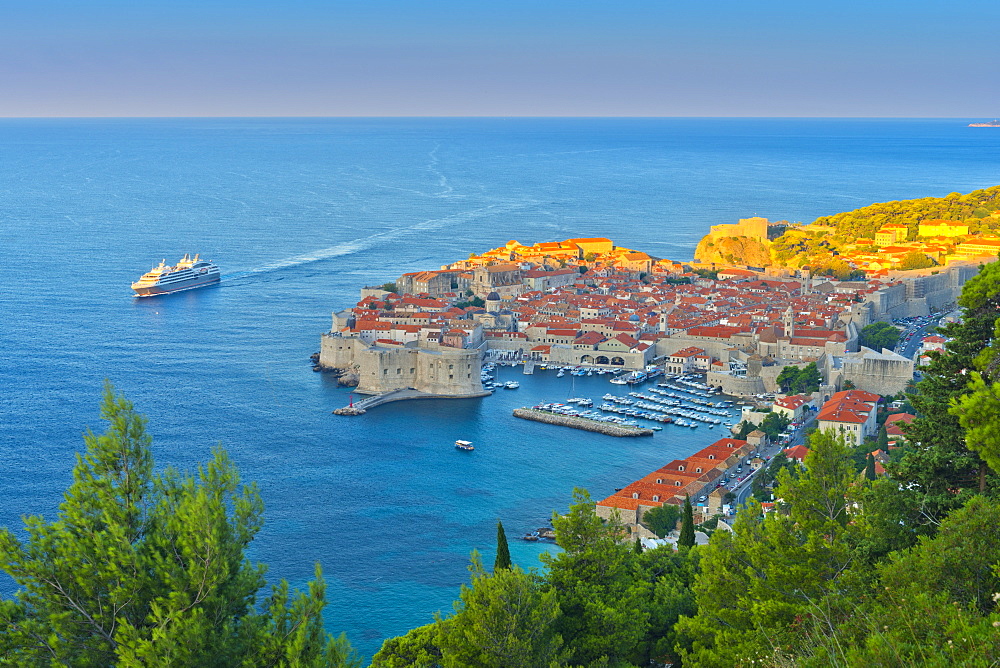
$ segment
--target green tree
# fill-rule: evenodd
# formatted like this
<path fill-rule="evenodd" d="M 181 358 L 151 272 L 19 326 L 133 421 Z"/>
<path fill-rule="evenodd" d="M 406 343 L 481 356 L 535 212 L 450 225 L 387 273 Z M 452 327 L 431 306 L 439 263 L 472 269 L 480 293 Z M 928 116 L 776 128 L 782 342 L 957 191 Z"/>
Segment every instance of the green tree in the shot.
<path fill-rule="evenodd" d="M 471 567 L 472 581 L 470 586 L 463 586 L 454 616 L 438 621 L 442 663 L 445 668 L 463 668 L 470 666 L 485 668 L 507 668 L 513 666 L 565 666 L 565 653 L 562 649 L 563 642 L 556 630 L 556 621 L 561 615 L 556 591 L 551 589 L 544 591 L 539 580 L 517 568 L 501 569 L 491 575 L 484 570 L 478 556 L 474 552 Z"/>
<path fill-rule="evenodd" d="M 682 524 L 677 544 L 680 547 L 693 547 L 695 544 L 695 533 L 693 517 L 693 510 L 689 496 L 686 496 L 683 509 Z"/>
<path fill-rule="evenodd" d="M 798 394 L 807 394 L 818 391 L 820 385 L 822 381 L 822 376 L 815 362 L 810 362 L 798 372 L 792 390 Z"/>
<path fill-rule="evenodd" d="M 786 415 L 777 413 L 772 411 L 767 414 L 759 426 L 759 429 L 767 435 L 772 441 L 776 440 L 779 436 L 790 423 L 789 419 Z"/>
<path fill-rule="evenodd" d="M 325 587 L 319 570 L 307 593 L 289 594 L 287 583 L 277 585 L 260 612 L 254 606 L 255 595 L 264 584 L 264 566 L 249 562 L 243 553 L 262 524 L 262 504 L 255 486 L 240 486 L 239 475 L 221 447 L 215 449 L 212 460 L 193 477 L 170 469 L 155 476 L 145 420 L 128 401 L 106 383 L 101 415 L 110 425 L 104 435 L 85 434 L 86 454 L 77 457 L 73 480 L 54 523 L 37 516 L 27 517 L 25 543 L 7 529 L 0 530 L 0 566 L 20 587 L 14 600 L 0 601 L 0 662 L 20 666 L 130 666 L 169 665 L 230 666 L 238 665 L 329 666 L 357 665 L 345 640 L 334 640 L 323 631 L 321 613 L 325 603 Z"/>
<path fill-rule="evenodd" d="M 935 266 L 937 264 L 933 259 L 921 252 L 915 250 L 908 253 L 900 260 L 899 270 L 910 270 L 927 268 Z"/>
<path fill-rule="evenodd" d="M 663 505 L 650 509 L 642 516 L 642 524 L 660 538 L 664 537 L 676 528 L 677 522 L 680 518 L 681 514 L 680 508 L 673 504 L 664 503 Z"/>
<path fill-rule="evenodd" d="M 889 323 L 883 322 L 876 322 L 868 325 L 862 329 L 859 335 L 859 344 L 877 351 L 879 351 L 884 348 L 889 349 L 894 349 L 898 341 L 899 335 L 899 331 L 896 327 Z"/>
<path fill-rule="evenodd" d="M 967 393 L 968 373 L 977 367 L 977 358 L 991 348 L 1000 307 L 1000 265 L 993 263 L 983 267 L 964 287 L 958 301 L 962 309 L 961 322 L 949 324 L 938 329 L 948 339 L 944 353 L 932 352 L 914 393 L 908 395 L 918 417 L 902 427 L 912 445 L 900 462 L 890 465 L 890 472 L 901 484 L 901 494 L 911 495 L 922 514 L 921 531 L 932 533 L 947 513 L 963 504 L 970 495 L 988 487 L 986 465 L 975 450 L 970 450 L 966 441 L 966 432 L 957 414 L 951 411 L 952 402 Z M 982 369 L 990 367 L 990 359 L 980 360 Z"/>
<path fill-rule="evenodd" d="M 870 452 L 867 457 L 867 461 L 865 469 L 865 480 L 872 481 L 876 479 L 875 458 Z"/>
<path fill-rule="evenodd" d="M 776 382 L 784 393 L 789 394 L 798 377 L 799 371 L 797 367 L 789 365 L 784 367 L 777 377 Z"/>
<path fill-rule="evenodd" d="M 613 518 L 607 523 L 597 516 L 594 504 L 585 490 L 574 489 L 574 502 L 565 515 L 554 515 L 553 520 L 557 543 L 564 551 L 556 555 L 542 555 L 542 561 L 548 568 L 547 583 L 556 592 L 562 614 L 554 625 L 570 651 L 569 662 L 574 665 L 589 665 L 605 659 L 610 666 L 623 665 L 635 652 L 649 631 L 649 584 L 634 577 L 632 566 L 635 557 L 629 541 L 623 541 L 627 534 L 619 521 Z"/>
<path fill-rule="evenodd" d="M 373 656 L 370 668 L 443 668 L 443 658 L 440 639 L 440 626 L 437 622 L 413 629 L 403 636 L 396 637 L 385 640 L 380 650 Z"/>
<path fill-rule="evenodd" d="M 803 473 L 796 479 L 782 471 L 777 493 L 787 511 L 763 514 L 760 505 L 752 498 L 737 516 L 732 532 L 715 531 L 708 546 L 700 549 L 700 568 L 693 586 L 697 602 L 697 613 L 680 619 L 676 628 L 682 636 L 683 661 L 685 668 L 761 664 L 768 665 L 776 649 L 794 639 L 796 621 L 811 615 L 814 604 L 833 592 L 841 592 L 840 583 L 853 560 L 848 540 L 847 495 L 855 477 L 844 442 L 828 434 L 813 435 Z"/>
<path fill-rule="evenodd" d="M 883 423 L 879 430 L 877 438 L 876 443 L 877 448 L 882 451 L 887 452 L 889 451 L 887 428 L 885 424 Z"/>
<path fill-rule="evenodd" d="M 497 527 L 497 552 L 494 565 L 494 572 L 501 569 L 510 569 L 512 566 L 508 543 L 502 523 L 498 520 Z"/>
<path fill-rule="evenodd" d="M 395 282 L 387 282 L 381 286 L 381 289 L 387 292 L 392 293 L 397 293 L 397 286 Z"/>

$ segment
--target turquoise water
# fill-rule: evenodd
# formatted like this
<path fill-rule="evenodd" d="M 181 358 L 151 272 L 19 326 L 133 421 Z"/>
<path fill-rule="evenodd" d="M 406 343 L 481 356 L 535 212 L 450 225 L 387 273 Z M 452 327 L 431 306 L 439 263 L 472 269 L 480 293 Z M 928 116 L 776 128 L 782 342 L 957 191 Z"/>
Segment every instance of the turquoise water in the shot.
<path fill-rule="evenodd" d="M 478 400 L 386 404 L 357 419 L 330 415 L 350 397 L 327 376 L 311 372 L 309 361 L 334 310 L 352 305 L 362 284 L 379 284 L 408 271 L 431 268 L 516 239 L 525 243 L 602 235 L 658 256 L 686 261 L 708 226 L 752 215 L 804 221 L 878 201 L 964 192 L 1000 183 L 1000 131 L 964 128 L 965 121 L 430 119 L 362 120 L 0 120 L 0 241 L 5 252 L 0 278 L 0 525 L 19 526 L 22 513 L 55 513 L 86 427 L 103 430 L 97 415 L 101 384 L 108 377 L 148 416 L 158 464 L 192 468 L 220 441 L 230 451 L 245 478 L 260 484 L 267 520 L 251 555 L 271 565 L 270 576 L 302 584 L 320 560 L 329 579 L 327 625 L 370 655 L 381 642 L 450 609 L 473 548 L 492 563 L 496 520 L 504 521 L 516 562 L 533 568 L 542 546 L 513 539 L 567 507 L 573 486 L 586 487 L 598 498 L 676 457 L 683 457 L 719 437 L 719 430 L 669 428 L 648 439 L 618 439 L 513 419 L 510 411 L 520 405 L 616 391 L 603 377 L 557 378 L 551 371 L 524 378 L 518 369 L 502 369 L 501 378 L 521 380 L 521 388 Z M 186 252 L 198 252 L 224 269 L 221 286 L 162 298 L 134 300 L 128 285 L 162 257 L 172 262 Z M 474 454 L 454 451 L 457 437 L 476 442 Z"/>

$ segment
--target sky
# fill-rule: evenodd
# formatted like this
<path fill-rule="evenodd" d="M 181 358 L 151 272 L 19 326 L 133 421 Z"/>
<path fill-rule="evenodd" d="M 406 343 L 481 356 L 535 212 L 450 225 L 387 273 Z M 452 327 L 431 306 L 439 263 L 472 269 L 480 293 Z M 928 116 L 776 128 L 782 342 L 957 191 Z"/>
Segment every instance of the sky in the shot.
<path fill-rule="evenodd" d="M 493 0 L 77 0 L 1 0 L 0 5 L 0 117 L 343 116 L 510 116 L 913 117 L 992 118 L 1000 116 L 1000 3 L 996 0 L 823 1 L 749 0 Z"/>

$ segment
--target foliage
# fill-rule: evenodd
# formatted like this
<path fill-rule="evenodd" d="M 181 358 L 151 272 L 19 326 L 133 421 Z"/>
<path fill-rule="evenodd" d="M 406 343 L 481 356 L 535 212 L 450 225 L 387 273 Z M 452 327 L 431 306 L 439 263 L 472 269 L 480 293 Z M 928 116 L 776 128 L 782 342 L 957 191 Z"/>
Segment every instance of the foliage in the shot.
<path fill-rule="evenodd" d="M 904 593 L 915 594 L 932 582 L 936 591 L 944 592 L 949 602 L 987 614 L 997 609 L 993 595 L 1000 591 L 1000 580 L 996 568 L 1000 555 L 1000 507 L 981 496 L 975 496 L 963 507 L 950 514 L 934 538 L 921 537 L 919 544 L 909 550 L 896 552 L 882 568 L 881 579 L 885 586 Z"/>
<path fill-rule="evenodd" d="M 397 286 L 395 282 L 387 282 L 381 286 L 381 289 L 387 292 L 392 293 L 397 293 Z"/>
<path fill-rule="evenodd" d="M 966 441 L 969 449 L 977 452 L 995 472 L 1000 472 L 1000 383 L 987 384 L 979 372 L 973 372 L 971 381 L 968 388 L 969 394 L 952 399 L 952 407 L 951 412 L 959 418 L 960 425 L 966 430 Z"/>
<path fill-rule="evenodd" d="M 485 301 L 481 297 L 475 296 L 470 300 L 464 301 L 456 303 L 455 306 L 458 308 L 466 308 L 470 307 L 485 308 Z"/>
<path fill-rule="evenodd" d="M 788 458 L 783 451 L 779 451 L 752 479 L 752 496 L 762 503 L 770 501 L 771 494 L 768 490 L 777 482 L 779 474 L 782 470 L 786 470 L 791 477 L 797 477 L 799 470 L 799 465 L 794 461 Z"/>
<path fill-rule="evenodd" d="M 629 565 L 635 556 L 628 542 L 624 542 L 625 531 L 617 520 L 605 523 L 596 514 L 594 504 L 584 490 L 574 490 L 574 503 L 565 515 L 552 517 L 558 543 L 564 551 L 555 556 L 541 555 L 549 570 L 546 582 L 556 592 L 562 614 L 554 626 L 570 650 L 570 664 L 586 665 L 604 658 L 612 665 L 620 665 L 635 650 L 648 631 L 649 614 L 644 605 L 650 594 L 647 583 L 635 581 Z"/>
<path fill-rule="evenodd" d="M 938 264 L 935 260 L 921 252 L 915 250 L 904 255 L 899 264 L 898 268 L 901 270 L 909 270 L 922 269 L 932 267 Z"/>
<path fill-rule="evenodd" d="M 553 590 L 544 591 L 539 580 L 517 568 L 496 570 L 492 575 L 484 570 L 475 552 L 470 569 L 472 576 L 471 586 L 463 586 L 452 618 L 438 620 L 442 665 L 446 668 L 462 668 L 469 666 L 488 668 L 507 668 L 511 666 L 559 666 L 565 664 L 563 642 L 556 630 L 555 623 L 560 613 L 557 593 Z"/>
<path fill-rule="evenodd" d="M 387 639 L 372 659 L 370 668 L 441 668 L 443 659 L 439 634 L 440 629 L 439 624 L 433 623 L 413 629 L 403 636 Z"/>
<path fill-rule="evenodd" d="M 790 419 L 784 413 L 777 413 L 772 411 L 767 414 L 758 427 L 772 441 L 777 439 L 783 431 L 787 428 L 790 423 Z"/>
<path fill-rule="evenodd" d="M 497 526 L 497 552 L 494 565 L 494 571 L 501 569 L 510 569 L 512 566 L 508 543 L 502 523 L 498 521 Z"/>
<path fill-rule="evenodd" d="M 693 509 L 689 497 L 685 497 L 682 518 L 682 523 L 677 544 L 680 547 L 692 548 L 695 544 L 695 533 L 693 517 Z"/>
<path fill-rule="evenodd" d="M 785 394 L 810 394 L 817 391 L 822 381 L 822 376 L 815 362 L 811 362 L 801 368 L 794 366 L 785 366 L 776 378 L 777 383 Z"/>
<path fill-rule="evenodd" d="M 778 493 L 790 512 L 763 514 L 760 505 L 753 499 L 737 516 L 732 532 L 715 532 L 708 546 L 702 549 L 701 568 L 694 585 L 698 609 L 695 615 L 681 619 L 677 627 L 691 646 L 683 652 L 684 666 L 744 665 L 765 660 L 798 618 L 808 613 L 811 603 L 838 589 L 838 584 L 853 559 L 847 543 L 847 495 L 853 475 L 842 440 L 823 433 L 812 438 L 805 470 L 797 479 L 781 473 Z"/>
<path fill-rule="evenodd" d="M 980 209 L 994 211 L 1000 208 L 1000 185 L 966 194 L 952 193 L 944 197 L 894 201 L 874 204 L 851 211 L 815 219 L 814 224 L 836 227 L 838 236 L 849 238 L 874 238 L 875 232 L 884 225 L 889 223 L 904 224 L 908 227 L 911 236 L 915 235 L 919 221 L 941 219 L 965 221 L 974 217 L 974 212 Z M 974 222 L 980 222 L 978 216 Z"/>
<path fill-rule="evenodd" d="M 943 353 L 933 351 L 914 392 L 907 396 L 918 415 L 913 422 L 902 427 L 912 445 L 900 462 L 890 465 L 890 474 L 901 483 L 902 493 L 913 496 L 923 515 L 922 530 L 931 533 L 947 513 L 963 504 L 971 494 L 989 486 L 985 463 L 967 445 L 965 428 L 950 406 L 967 392 L 969 372 L 979 365 L 984 371 L 990 368 L 997 319 L 1000 314 L 1000 264 L 993 263 L 984 267 L 965 286 L 959 300 L 962 311 L 961 322 L 947 324 L 938 330 L 948 339 Z"/>
<path fill-rule="evenodd" d="M 23 543 L 10 530 L 0 530 L 0 567 L 21 587 L 14 600 L 0 601 L 0 662 L 21 666 L 259 665 L 332 666 L 357 665 L 345 640 L 335 640 L 323 631 L 321 612 L 325 604 L 325 586 L 318 566 L 308 592 L 291 595 L 285 581 L 274 587 L 262 610 L 254 609 L 256 593 L 264 584 L 265 566 L 247 561 L 244 552 L 262 524 L 262 503 L 254 485 L 241 487 L 238 473 L 221 447 L 214 449 L 212 460 L 194 475 L 183 475 L 172 468 L 154 476 L 151 443 L 144 418 L 106 383 L 101 415 L 110 425 L 102 436 L 86 432 L 86 454 L 77 457 L 73 480 L 54 523 L 34 515 L 25 519 L 27 540 Z"/>
<path fill-rule="evenodd" d="M 647 528 L 660 538 L 662 538 L 675 529 L 678 521 L 681 515 L 681 510 L 677 505 L 665 503 L 663 505 L 650 509 L 643 515 L 642 522 Z"/>
<path fill-rule="evenodd" d="M 898 341 L 900 333 L 898 328 L 887 322 L 875 322 L 864 327 L 861 331 L 859 337 L 859 344 L 874 350 L 880 351 L 884 348 L 891 350 L 894 349 Z"/>

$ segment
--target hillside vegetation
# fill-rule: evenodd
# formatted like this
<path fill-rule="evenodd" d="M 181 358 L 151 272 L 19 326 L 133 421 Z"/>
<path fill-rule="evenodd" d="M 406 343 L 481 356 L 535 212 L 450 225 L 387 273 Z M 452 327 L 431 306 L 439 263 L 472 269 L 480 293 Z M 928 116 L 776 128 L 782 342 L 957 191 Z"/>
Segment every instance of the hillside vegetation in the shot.
<path fill-rule="evenodd" d="M 966 194 L 954 193 L 938 198 L 931 197 L 872 204 L 855 210 L 817 218 L 814 224 L 835 227 L 837 236 L 849 238 L 873 238 L 876 231 L 884 225 L 892 223 L 905 224 L 911 231 L 911 238 L 915 236 L 918 223 L 923 220 L 945 219 L 970 222 L 970 233 L 993 231 L 1000 227 L 1000 219 L 985 220 L 991 213 L 1000 209 L 1000 185 Z"/>

